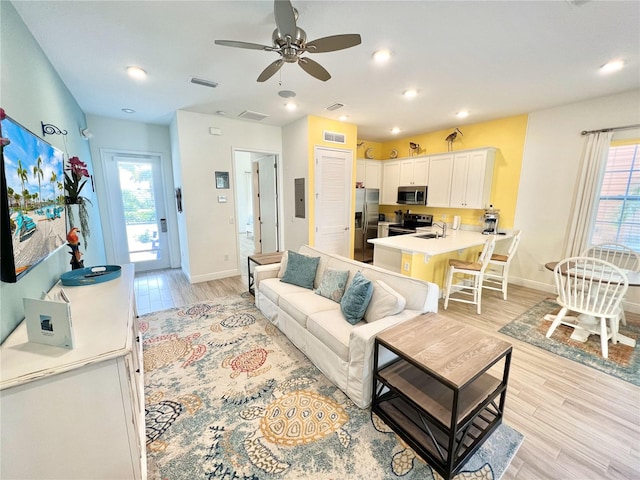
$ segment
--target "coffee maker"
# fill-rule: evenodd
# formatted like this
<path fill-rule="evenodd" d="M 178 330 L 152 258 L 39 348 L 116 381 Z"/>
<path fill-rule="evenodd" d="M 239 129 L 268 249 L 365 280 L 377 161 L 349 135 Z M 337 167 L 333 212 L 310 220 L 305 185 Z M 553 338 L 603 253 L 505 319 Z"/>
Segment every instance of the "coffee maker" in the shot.
<path fill-rule="evenodd" d="M 489 208 L 485 209 L 484 218 L 484 228 L 482 233 L 486 235 L 497 235 L 498 233 L 499 209 L 494 209 L 493 205 L 489 205 Z"/>

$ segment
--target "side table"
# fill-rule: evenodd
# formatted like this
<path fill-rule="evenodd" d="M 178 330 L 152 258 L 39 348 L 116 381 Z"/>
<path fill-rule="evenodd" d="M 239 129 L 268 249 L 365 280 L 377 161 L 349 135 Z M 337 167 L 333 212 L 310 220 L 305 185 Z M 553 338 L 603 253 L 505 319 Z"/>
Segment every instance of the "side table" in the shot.
<path fill-rule="evenodd" d="M 447 480 L 456 475 L 466 462 L 502 421 L 512 350 L 511 344 L 467 325 L 433 314 L 427 314 L 384 331 L 377 336 L 375 342 L 372 410 L 438 472 Z M 383 365 L 379 365 L 379 359 L 395 357 Z"/>
<path fill-rule="evenodd" d="M 253 295 L 255 295 L 254 288 L 254 275 L 251 269 L 251 263 L 258 265 L 266 265 L 270 264 L 279 263 L 282 258 L 283 252 L 273 252 L 267 253 L 255 254 L 248 256 L 247 264 L 248 282 L 248 291 Z"/>

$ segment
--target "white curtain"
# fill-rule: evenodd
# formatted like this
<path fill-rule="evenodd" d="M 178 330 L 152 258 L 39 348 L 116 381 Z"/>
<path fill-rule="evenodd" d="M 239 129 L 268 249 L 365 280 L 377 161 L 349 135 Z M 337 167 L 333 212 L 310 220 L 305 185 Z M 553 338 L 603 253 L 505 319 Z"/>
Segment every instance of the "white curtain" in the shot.
<path fill-rule="evenodd" d="M 572 214 L 564 248 L 564 258 L 578 255 L 586 248 L 590 232 L 594 209 L 599 198 L 600 180 L 606 161 L 613 132 L 599 132 L 587 135 L 579 173 L 575 189 L 574 201 L 571 210 Z"/>

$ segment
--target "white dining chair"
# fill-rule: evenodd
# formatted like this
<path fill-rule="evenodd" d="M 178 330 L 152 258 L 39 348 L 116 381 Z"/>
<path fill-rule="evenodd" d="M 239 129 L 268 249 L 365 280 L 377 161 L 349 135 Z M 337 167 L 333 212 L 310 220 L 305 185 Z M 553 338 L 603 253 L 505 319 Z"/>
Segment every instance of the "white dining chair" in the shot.
<path fill-rule="evenodd" d="M 640 271 L 640 254 L 634 250 L 624 245 L 615 243 L 604 243 L 592 246 L 586 249 L 580 256 L 584 256 L 598 258 L 609 262 L 623 269 L 634 271 Z M 621 307 L 621 321 L 623 325 L 627 325 L 625 314 Z"/>
<path fill-rule="evenodd" d="M 520 243 L 521 231 L 515 230 L 508 249 L 507 254 L 493 253 L 488 262 L 487 270 L 485 272 L 482 286 L 484 289 L 501 291 L 503 295 L 503 299 L 507 300 L 508 277 L 510 264 Z"/>
<path fill-rule="evenodd" d="M 484 275 L 486 268 L 495 248 L 495 236 L 490 235 L 486 242 L 480 255 L 477 261 L 473 262 L 454 259 L 449 259 L 449 266 L 445 288 L 444 310 L 448 308 L 449 300 L 477 305 L 477 313 L 481 315 L 481 307 L 482 287 Z M 460 278 L 463 282 L 454 285 L 454 277 Z M 455 294 L 460 296 L 452 297 L 451 294 L 455 287 Z"/>
<path fill-rule="evenodd" d="M 591 333 L 601 335 L 601 350 L 604 358 L 608 358 L 608 339 L 617 344 L 618 323 L 620 319 L 621 305 L 622 300 L 628 288 L 628 279 L 622 270 L 615 265 L 600 259 L 589 257 L 570 257 L 559 262 L 554 269 L 555 282 L 558 295 L 556 302 L 562 307 L 546 333 L 546 337 L 550 338 L 560 323 L 576 328 L 586 328 Z M 579 318 L 566 316 L 568 311 L 575 312 L 586 317 L 580 326 Z M 590 317 L 594 317 L 595 323 L 590 322 Z M 589 329 L 589 325 L 594 325 L 594 329 Z"/>

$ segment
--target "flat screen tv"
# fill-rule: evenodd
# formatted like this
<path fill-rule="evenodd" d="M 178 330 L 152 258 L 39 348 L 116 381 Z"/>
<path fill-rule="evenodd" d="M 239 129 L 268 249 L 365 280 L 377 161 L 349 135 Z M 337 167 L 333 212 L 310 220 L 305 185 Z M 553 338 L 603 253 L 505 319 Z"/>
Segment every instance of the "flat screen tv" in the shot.
<path fill-rule="evenodd" d="M 0 137 L 8 139 L 9 144 L 2 146 L 0 199 L 0 279 L 4 282 L 14 283 L 55 251 L 66 244 L 66 219 L 64 203 L 64 154 L 8 116 L 4 116 L 0 121 Z"/>

